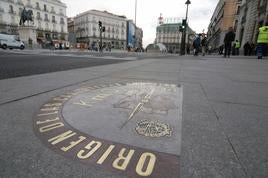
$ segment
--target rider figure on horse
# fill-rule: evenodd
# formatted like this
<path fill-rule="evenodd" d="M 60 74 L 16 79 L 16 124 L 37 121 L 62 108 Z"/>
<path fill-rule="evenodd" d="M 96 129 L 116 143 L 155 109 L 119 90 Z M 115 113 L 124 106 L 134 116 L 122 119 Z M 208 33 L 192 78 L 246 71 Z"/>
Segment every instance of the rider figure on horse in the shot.
<path fill-rule="evenodd" d="M 32 17 L 33 13 L 32 10 L 28 10 L 28 12 L 25 8 L 25 6 L 21 13 L 20 25 L 24 25 L 25 21 L 33 21 Z"/>

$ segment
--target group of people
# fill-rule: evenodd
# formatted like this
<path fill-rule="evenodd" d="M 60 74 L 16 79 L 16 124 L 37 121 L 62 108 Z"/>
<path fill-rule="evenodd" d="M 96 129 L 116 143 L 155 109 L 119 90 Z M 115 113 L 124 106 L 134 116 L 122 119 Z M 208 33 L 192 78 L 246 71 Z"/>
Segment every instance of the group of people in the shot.
<path fill-rule="evenodd" d="M 247 56 L 255 55 L 256 53 L 256 49 L 255 44 L 251 42 L 252 43 L 246 42 L 248 43 L 245 43 L 243 47 L 244 51 L 244 55 Z M 230 53 L 231 54 L 235 56 L 236 55 L 240 55 L 240 51 L 241 45 L 239 41 L 237 39 L 233 44 L 231 48 Z M 230 42 L 225 43 L 225 44 L 220 46 L 218 50 L 220 55 L 225 54 L 225 57 L 227 56 L 229 57 L 227 52 L 226 54 L 225 52 L 226 48 L 227 47 L 228 48 L 229 47 L 230 49 Z M 228 45 L 226 46 L 226 43 Z M 228 40 L 228 37 L 227 38 Z"/>
<path fill-rule="evenodd" d="M 252 43 L 246 42 L 248 43 L 245 43 L 243 47 L 244 51 L 244 55 L 247 56 L 255 55 L 256 53 L 256 48 L 255 44 L 251 42 Z"/>
<path fill-rule="evenodd" d="M 245 56 L 257 55 L 258 59 L 262 59 L 262 57 L 268 55 L 268 22 L 263 26 L 258 29 L 257 45 L 251 42 L 246 42 L 243 47 Z M 241 45 L 239 41 L 234 39 L 236 36 L 234 31 L 232 27 L 230 27 L 224 38 L 224 45 L 220 46 L 219 49 L 219 54 L 223 54 L 225 58 L 227 57 L 229 58 L 231 54 L 234 55 L 239 55 L 239 51 L 241 47 Z M 202 51 L 202 55 L 204 56 L 209 49 L 208 45 L 207 38 L 204 34 L 198 34 L 196 38 L 195 38 L 193 42 L 194 56 L 198 56 L 199 52 Z M 190 48 L 189 44 L 188 46 L 187 44 L 187 52 L 189 55 Z"/>
<path fill-rule="evenodd" d="M 203 57 L 204 56 L 205 56 L 207 49 L 208 45 L 207 47 L 207 37 L 205 35 L 199 34 L 198 35 L 194 40 L 193 42 L 194 56 L 198 56 L 198 55 L 200 51 L 200 49 L 201 49 Z"/>
<path fill-rule="evenodd" d="M 249 56 L 253 54 L 257 54 L 258 59 L 262 59 L 263 56 L 267 55 L 268 39 L 268 23 L 264 26 L 260 27 L 258 31 L 257 44 L 256 49 L 254 44 L 249 42 L 245 43 L 243 47 L 244 49 L 244 54 L 245 56 Z M 232 44 L 233 42 L 233 47 L 235 50 L 235 55 L 239 55 L 240 42 L 237 39 L 234 43 L 235 38 L 235 34 L 232 27 L 230 27 L 228 32 L 226 34 L 224 40 L 224 57 L 230 57 L 230 56 L 232 49 Z"/>

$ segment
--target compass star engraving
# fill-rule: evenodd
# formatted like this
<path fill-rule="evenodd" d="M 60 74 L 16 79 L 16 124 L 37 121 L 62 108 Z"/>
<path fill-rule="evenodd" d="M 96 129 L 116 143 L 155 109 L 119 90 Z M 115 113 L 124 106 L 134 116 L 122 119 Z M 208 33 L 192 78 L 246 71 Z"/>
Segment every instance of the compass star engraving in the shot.
<path fill-rule="evenodd" d="M 120 128 L 121 129 L 141 110 L 146 103 L 148 103 L 155 90 L 155 88 L 153 88 L 149 93 L 145 95 L 142 99 L 136 106 L 129 115 L 128 119 L 124 122 Z"/>

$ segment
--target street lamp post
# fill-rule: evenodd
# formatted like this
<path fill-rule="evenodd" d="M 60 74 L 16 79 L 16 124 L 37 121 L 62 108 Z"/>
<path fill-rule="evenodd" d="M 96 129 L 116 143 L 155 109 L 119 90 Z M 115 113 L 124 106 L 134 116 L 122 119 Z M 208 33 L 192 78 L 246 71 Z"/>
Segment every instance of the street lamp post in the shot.
<path fill-rule="evenodd" d="M 136 26 L 137 20 L 136 22 L 137 18 L 137 0 L 135 0 L 135 30 L 134 35 L 135 33 L 134 37 L 135 35 L 134 41 L 135 39 L 134 44 L 134 48 L 136 48 L 136 34 L 137 36 L 136 32 L 137 24 Z"/>
<path fill-rule="evenodd" d="M 136 26 L 137 14 L 137 0 L 135 0 L 135 24 Z"/>
<path fill-rule="evenodd" d="M 185 27 L 183 31 L 181 45 L 181 55 L 185 55 L 185 48 L 186 36 L 188 25 L 187 20 L 188 22 L 188 7 L 191 3 L 190 0 L 188 0 L 184 3 L 187 5 L 186 14 L 185 23 L 186 21 L 185 26 Z"/>

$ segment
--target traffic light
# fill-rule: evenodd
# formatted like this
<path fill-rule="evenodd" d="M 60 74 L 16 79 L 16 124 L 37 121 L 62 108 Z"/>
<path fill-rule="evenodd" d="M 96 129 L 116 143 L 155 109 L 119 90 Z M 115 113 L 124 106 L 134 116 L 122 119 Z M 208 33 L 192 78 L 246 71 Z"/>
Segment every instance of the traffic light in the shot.
<path fill-rule="evenodd" d="M 99 24 L 100 29 L 102 26 L 102 22 L 101 21 L 98 22 Z"/>
<path fill-rule="evenodd" d="M 102 32 L 105 32 L 105 27 L 102 27 Z"/>
<path fill-rule="evenodd" d="M 182 22 L 182 26 L 186 26 L 187 23 L 185 18 L 184 20 L 183 18 Z"/>
<path fill-rule="evenodd" d="M 183 32 L 185 28 L 186 27 L 182 25 L 179 27 L 179 31 L 182 32 Z"/>
<path fill-rule="evenodd" d="M 182 21 L 182 25 L 179 27 L 179 31 L 182 32 L 185 30 L 187 23 L 186 19 L 183 19 Z"/>

